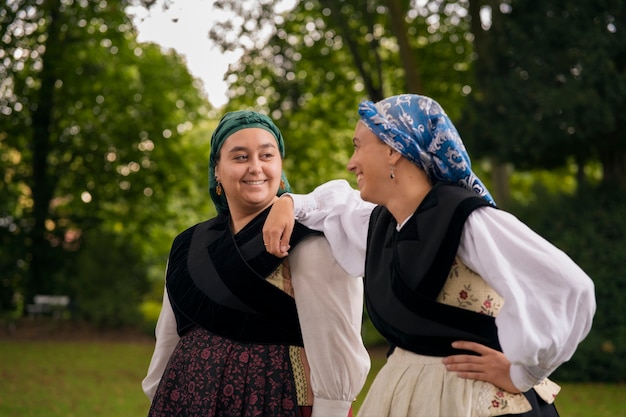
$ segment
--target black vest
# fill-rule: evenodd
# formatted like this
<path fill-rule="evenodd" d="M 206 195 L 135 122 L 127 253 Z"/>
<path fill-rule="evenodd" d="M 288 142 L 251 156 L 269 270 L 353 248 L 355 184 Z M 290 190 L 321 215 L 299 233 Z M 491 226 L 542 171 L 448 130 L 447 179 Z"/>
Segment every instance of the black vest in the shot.
<path fill-rule="evenodd" d="M 436 298 L 445 284 L 457 252 L 464 223 L 471 212 L 480 207 L 490 206 L 488 202 L 474 193 L 459 186 L 438 183 L 430 191 L 406 225 L 398 233 L 395 220 L 387 209 L 381 206 L 375 208 L 370 219 L 365 270 L 365 293 L 367 310 L 374 325 L 390 344 L 420 354 L 434 356 L 446 356 L 460 352 L 451 347 L 451 343 L 456 340 L 474 341 L 500 350 L 494 318 L 489 316 L 436 302 Z"/>
<path fill-rule="evenodd" d="M 177 330 L 180 336 L 193 326 L 200 326 L 212 332 L 241 342 L 277 344 L 303 346 L 295 299 L 265 280 L 285 260 L 267 253 L 263 244 L 261 231 L 269 211 L 269 207 L 236 235 L 231 233 L 228 216 L 222 215 L 191 227 L 175 238 L 170 253 L 166 278 L 166 286 L 177 323 Z M 318 233 L 296 223 L 290 244 L 292 248 L 305 238 Z"/>

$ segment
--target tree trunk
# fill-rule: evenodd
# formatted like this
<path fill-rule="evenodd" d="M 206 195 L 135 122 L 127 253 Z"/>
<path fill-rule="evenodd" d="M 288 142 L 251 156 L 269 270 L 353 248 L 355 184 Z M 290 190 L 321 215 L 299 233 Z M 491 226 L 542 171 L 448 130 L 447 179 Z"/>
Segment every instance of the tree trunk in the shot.
<path fill-rule="evenodd" d="M 371 43 L 371 53 L 374 57 L 375 62 L 371 64 L 374 69 L 371 73 L 366 70 L 364 63 L 368 58 L 368 56 L 361 56 L 358 46 L 358 42 L 352 37 L 360 35 L 354 33 L 349 27 L 347 23 L 349 17 L 342 14 L 341 9 L 334 0 L 320 0 L 320 4 L 331 11 L 331 15 L 338 27 L 341 35 L 348 48 L 363 82 L 370 99 L 376 102 L 384 98 L 382 86 L 382 72 L 380 64 L 380 59 L 378 55 L 379 44 L 377 39 L 373 37 Z"/>
<path fill-rule="evenodd" d="M 400 56 L 405 75 L 406 93 L 424 94 L 424 88 L 421 75 L 420 75 L 417 62 L 419 62 L 414 55 L 414 51 L 409 42 L 408 33 L 405 17 L 406 13 L 400 0 L 387 0 L 386 2 L 389 12 L 392 32 L 396 38 L 398 43 Z"/>
<path fill-rule="evenodd" d="M 40 292 L 51 292 L 53 288 L 51 281 L 46 277 L 51 259 L 49 242 L 46 238 L 46 221 L 49 217 L 50 202 L 53 196 L 53 181 L 50 180 L 48 158 L 51 147 L 52 117 L 54 88 L 56 79 L 54 65 L 50 64 L 56 59 L 55 54 L 59 53 L 60 37 L 60 24 L 59 20 L 60 0 L 49 0 L 42 6 L 46 11 L 48 19 L 48 37 L 45 44 L 46 51 L 42 58 L 42 69 L 40 75 L 41 84 L 36 100 L 36 107 L 32 112 L 33 128 L 33 136 L 31 145 L 32 155 L 32 180 L 31 187 L 33 203 L 31 228 L 29 232 L 29 243 L 30 249 L 28 278 L 25 284 L 25 302 L 31 302 L 33 296 Z"/>
<path fill-rule="evenodd" d="M 497 62 L 498 46 L 498 34 L 501 29 L 501 17 L 498 0 L 470 0 L 469 11 L 471 18 L 471 30 L 474 36 L 474 49 L 478 57 L 474 64 L 476 91 L 473 95 L 477 107 L 475 111 L 481 112 L 481 108 L 486 109 L 498 105 L 498 92 L 492 87 L 491 78 L 498 75 Z M 503 164 L 496 158 L 492 158 L 492 178 L 494 186 L 493 196 L 497 204 L 504 209 L 510 202 L 510 185 L 509 180 L 512 169 L 509 164 Z M 480 16 L 480 12 L 483 4 L 490 7 L 492 11 L 491 26 L 488 31 L 483 29 Z M 487 136 L 492 135 L 488 129 L 481 129 L 482 133 Z M 495 142 L 494 138 L 485 137 L 482 139 Z"/>
<path fill-rule="evenodd" d="M 492 167 L 493 197 L 497 205 L 501 208 L 505 208 L 509 207 L 511 198 L 510 193 L 510 185 L 509 181 L 512 169 L 511 164 L 502 163 L 493 158 L 492 161 Z"/>

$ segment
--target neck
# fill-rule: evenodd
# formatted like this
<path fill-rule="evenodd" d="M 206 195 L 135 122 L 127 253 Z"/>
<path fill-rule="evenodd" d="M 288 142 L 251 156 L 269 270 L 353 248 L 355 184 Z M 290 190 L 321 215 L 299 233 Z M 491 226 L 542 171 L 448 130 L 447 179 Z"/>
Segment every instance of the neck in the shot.
<path fill-rule="evenodd" d="M 233 234 L 235 234 L 242 230 L 247 224 L 273 203 L 279 197 L 277 197 L 268 204 L 260 208 L 256 208 L 247 210 L 243 208 L 236 208 L 230 210 L 230 219 L 231 227 Z"/>
<path fill-rule="evenodd" d="M 393 186 L 389 188 L 391 192 L 388 201 L 384 204 L 393 216 L 398 224 L 402 223 L 411 215 L 415 212 L 421 203 L 433 187 L 430 180 L 424 171 L 412 164 L 411 165 L 406 167 L 409 169 L 403 169 L 400 173 L 396 168 L 396 173 L 395 177 L 392 181 Z"/>
<path fill-rule="evenodd" d="M 251 215 L 245 216 L 233 216 L 231 210 L 231 227 L 233 234 L 236 234 L 244 228 L 259 212 L 256 213 Z"/>

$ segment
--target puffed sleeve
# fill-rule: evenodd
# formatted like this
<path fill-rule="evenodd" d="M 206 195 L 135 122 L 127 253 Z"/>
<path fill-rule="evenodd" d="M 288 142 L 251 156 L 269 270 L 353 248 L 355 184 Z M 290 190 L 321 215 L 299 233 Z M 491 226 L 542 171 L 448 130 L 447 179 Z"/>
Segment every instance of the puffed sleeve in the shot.
<path fill-rule="evenodd" d="M 511 214 L 497 209 L 483 208 L 474 211 L 467 220 L 461 240 L 458 255 L 465 264 L 482 276 L 484 280 L 504 298 L 504 305 L 496 319 L 500 343 L 504 353 L 511 362 L 511 380 L 519 390 L 526 391 L 549 375 L 560 365 L 571 358 L 579 344 L 589 333 L 596 307 L 594 285 L 590 277 L 563 252 L 533 231 Z"/>
<path fill-rule="evenodd" d="M 153 399 L 162 376 L 170 357 L 176 346 L 179 340 L 174 314 L 167 294 L 167 290 L 165 290 L 162 307 L 156 326 L 155 331 L 156 340 L 155 347 L 148 370 L 146 377 L 142 380 L 142 387 L 144 392 L 151 401 Z"/>
<path fill-rule="evenodd" d="M 334 256 L 345 271 L 354 276 L 362 276 L 364 271 L 366 245 L 369 217 L 375 205 L 362 200 L 359 191 L 352 188 L 346 180 L 333 180 L 321 185 L 308 194 L 290 194 L 294 201 L 294 213 L 297 220 L 309 228 L 323 232 L 329 241 Z"/>
<path fill-rule="evenodd" d="M 290 252 L 289 259 L 295 300 L 300 321 L 304 345 L 311 371 L 311 384 L 314 397 L 313 410 L 313 417 L 346 417 L 352 403 L 363 387 L 370 368 L 370 358 L 361 338 L 361 327 L 363 307 L 363 283 L 361 278 L 353 277 L 346 273 L 334 259 L 328 241 L 323 237 L 317 236 L 306 239 Z"/>

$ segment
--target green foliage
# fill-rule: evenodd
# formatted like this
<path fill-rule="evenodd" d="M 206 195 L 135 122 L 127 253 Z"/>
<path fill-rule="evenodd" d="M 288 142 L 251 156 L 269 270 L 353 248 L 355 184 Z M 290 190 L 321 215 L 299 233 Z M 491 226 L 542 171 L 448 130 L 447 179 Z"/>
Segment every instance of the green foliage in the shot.
<path fill-rule="evenodd" d="M 486 35 L 498 38 L 497 49 L 491 51 L 497 63 L 486 71 L 484 88 L 472 96 L 472 104 L 467 110 L 467 124 L 472 125 L 469 146 L 481 155 L 495 156 L 501 161 L 512 162 L 521 169 L 541 168 L 546 169 L 563 166 L 572 158 L 583 167 L 590 161 L 600 161 L 603 167 L 604 181 L 618 183 L 626 187 L 626 142 L 623 136 L 626 125 L 626 29 L 624 25 L 626 13 L 626 0 L 606 1 L 588 0 L 576 1 L 550 0 L 535 4 L 524 0 L 503 2 L 503 7 L 492 12 L 502 25 L 492 28 Z"/>
<path fill-rule="evenodd" d="M 417 68 L 425 93 L 437 97 L 452 116 L 459 115 L 462 102 L 458 100 L 458 93 L 469 80 L 471 56 L 470 38 L 466 36 L 467 22 L 462 18 L 463 8 L 432 7 L 407 9 L 401 19 L 407 21 L 411 49 L 401 51 L 389 21 L 387 1 L 362 2 L 351 0 L 336 2 L 307 0 L 296 2 L 294 8 L 277 14 L 273 8 L 276 2 L 267 1 L 248 7 L 237 1 L 223 1 L 216 4 L 230 13 L 228 18 L 213 27 L 211 35 L 224 51 L 243 50 L 242 60 L 230 68 L 227 75 L 231 98 L 225 110 L 252 108 L 265 112 L 274 118 L 286 138 L 287 154 L 285 168 L 295 191 L 308 191 L 323 181 L 335 178 L 352 178 L 344 168 L 352 151 L 351 138 L 358 117 L 357 104 L 365 98 L 377 101 L 389 95 L 407 92 L 407 81 L 400 54 L 404 52 Z M 232 25 L 233 14 L 246 23 L 241 25 Z"/>
<path fill-rule="evenodd" d="M 132 263 L 145 268 L 136 276 L 142 282 L 157 275 L 153 265 L 163 268 L 171 240 L 184 220 L 176 217 L 206 205 L 197 204 L 200 194 L 195 183 L 199 158 L 206 164 L 203 142 L 194 143 L 190 131 L 205 122 L 208 104 L 189 73 L 183 58 L 172 51 L 162 51 L 158 45 L 137 43 L 135 31 L 125 11 L 127 1 L 101 2 L 15 1 L 0 6 L 0 29 L 6 45 L 0 67 L 3 82 L 0 91 L 0 120 L 0 178 L 0 260 L 0 308 L 7 311 L 19 308 L 16 295 L 29 298 L 35 293 L 56 293 L 79 289 L 79 284 L 69 282 L 78 278 L 75 265 L 77 258 L 83 267 L 97 274 L 101 262 L 94 251 L 83 254 L 83 243 L 98 236 L 104 238 L 111 248 L 100 247 L 122 271 L 126 269 L 119 250 L 131 250 L 137 257 Z M 118 323 L 122 313 L 102 308 L 99 314 L 112 313 L 110 319 L 98 318 L 98 322 Z M 121 275 L 108 268 L 110 283 Z M 137 289 L 133 288 L 129 299 L 137 300 Z M 81 304 L 85 314 L 89 310 L 86 304 Z M 106 286 L 108 281 L 97 281 Z"/>
<path fill-rule="evenodd" d="M 154 334 L 159 315 L 161 311 L 162 305 L 162 297 L 154 300 L 149 300 L 145 301 L 140 305 L 140 309 L 143 319 L 140 327 L 144 333 L 152 335 Z M 163 285 L 153 285 L 153 287 L 158 289 L 163 290 Z"/>
<path fill-rule="evenodd" d="M 139 324 L 142 317 L 138 308 L 144 295 L 149 287 L 146 266 L 143 261 L 138 247 L 131 241 L 127 240 L 123 236 L 94 232 L 84 237 L 83 248 L 80 252 L 73 275 L 66 282 L 68 294 L 72 297 L 73 310 L 72 314 L 73 318 L 82 319 L 102 327 L 120 327 Z"/>
<path fill-rule="evenodd" d="M 584 340 L 571 360 L 559 368 L 555 374 L 555 379 L 571 381 L 598 381 L 625 382 L 626 368 L 623 359 L 626 355 L 626 317 L 623 312 L 621 301 L 622 296 L 626 290 L 626 264 L 623 257 L 626 252 L 626 200 L 622 194 L 615 195 L 614 189 L 598 187 L 586 189 L 577 196 L 552 196 L 548 194 L 540 195 L 537 203 L 532 206 L 514 210 L 518 216 L 532 228 L 566 253 L 585 270 L 595 283 L 597 304 L 597 310 L 590 335 Z"/>

